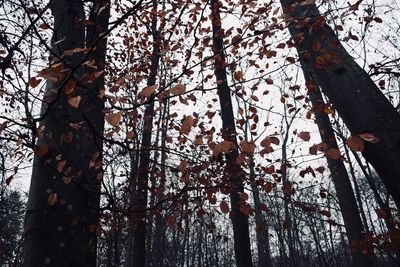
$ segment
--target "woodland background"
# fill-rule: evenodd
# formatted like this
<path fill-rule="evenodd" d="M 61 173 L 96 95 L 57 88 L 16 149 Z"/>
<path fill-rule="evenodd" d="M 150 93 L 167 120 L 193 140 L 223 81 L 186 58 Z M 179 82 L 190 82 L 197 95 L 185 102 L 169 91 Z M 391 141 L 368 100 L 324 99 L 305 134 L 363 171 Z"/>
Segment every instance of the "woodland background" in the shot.
<path fill-rule="evenodd" d="M 80 0 L 1 0 L 0 5 L 0 190 L 0 264 L 14 266 L 394 266 L 400 265 L 399 209 L 400 205 L 400 116 L 399 112 L 400 58 L 400 6 L 396 0 L 302 0 L 261 1 L 193 0 L 138 1 Z"/>

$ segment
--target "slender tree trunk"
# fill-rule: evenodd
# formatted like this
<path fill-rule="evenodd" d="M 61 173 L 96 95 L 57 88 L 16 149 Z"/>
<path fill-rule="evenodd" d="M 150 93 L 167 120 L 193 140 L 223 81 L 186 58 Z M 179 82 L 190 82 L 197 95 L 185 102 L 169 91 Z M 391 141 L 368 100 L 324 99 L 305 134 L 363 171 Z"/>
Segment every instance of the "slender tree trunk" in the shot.
<path fill-rule="evenodd" d="M 240 166 L 235 162 L 238 155 L 238 148 L 230 150 L 226 155 L 226 163 L 225 176 L 230 178 L 233 190 L 230 194 L 232 213 L 231 219 L 233 224 L 234 238 L 234 244 L 236 264 L 239 267 L 247 267 L 252 266 L 252 261 L 250 243 L 248 217 L 239 210 L 240 204 L 240 200 L 239 193 L 244 192 L 243 179 L 244 173 Z M 219 12 L 220 2 L 217 0 L 211 0 L 211 13 L 213 36 L 213 51 L 217 55 L 215 59 L 215 74 L 217 82 L 217 92 L 220 100 L 222 124 L 222 136 L 224 140 L 232 142 L 237 147 L 235 124 L 229 86 L 227 82 L 226 63 L 223 42 L 223 31 Z"/>
<path fill-rule="evenodd" d="M 257 242 L 258 258 L 258 266 L 262 267 L 267 266 L 272 266 L 271 262 L 271 258 L 269 244 L 268 227 L 263 217 L 262 212 L 260 208 L 261 201 L 260 200 L 259 190 L 256 185 L 252 185 L 253 197 L 255 208 L 256 235 Z M 251 167 L 251 175 L 254 174 L 254 169 L 255 168 Z"/>
<path fill-rule="evenodd" d="M 134 200 L 135 202 L 134 192 L 136 192 L 137 175 L 138 165 L 138 156 L 135 152 L 140 150 L 138 144 L 135 144 L 134 150 L 129 153 L 130 159 L 130 172 L 128 184 L 129 186 L 129 206 L 133 206 Z M 133 231 L 134 227 L 133 223 L 129 220 L 128 221 L 128 227 L 127 244 L 125 250 L 125 258 L 124 267 L 128 267 L 132 266 L 133 254 Z"/>
<path fill-rule="evenodd" d="M 165 230 L 166 226 L 160 209 L 159 213 L 155 214 L 155 220 L 154 241 L 152 251 L 152 260 L 154 266 L 163 266 L 164 259 L 165 255 L 164 250 L 165 252 L 164 242 L 165 244 Z M 166 100 L 164 104 L 163 117 L 162 121 L 163 123 L 162 127 L 161 144 L 161 164 L 160 174 L 161 174 L 159 187 L 160 193 L 158 197 L 158 201 L 163 200 L 164 196 L 163 190 L 165 186 L 166 173 L 166 169 L 165 165 L 167 156 L 165 148 L 166 148 L 167 133 L 168 127 L 169 104 Z"/>
<path fill-rule="evenodd" d="M 315 81 L 323 90 L 353 135 L 369 133 L 379 138 L 379 142 L 375 143 L 367 142 L 363 153 L 364 157 L 368 160 L 378 173 L 399 207 L 400 200 L 400 115 L 387 99 L 365 71 L 357 64 L 340 43 L 338 38 L 326 23 L 324 17 L 320 14 L 314 1 L 281 0 L 285 16 L 289 26 L 289 30 L 296 46 L 303 69 L 309 72 Z"/>
<path fill-rule="evenodd" d="M 109 14 L 109 3 L 105 0 L 95 1 L 93 9 L 89 18 L 96 27 L 89 27 L 85 41 L 85 26 L 77 19 L 86 20 L 82 0 L 53 0 L 50 4 L 54 18 L 53 53 L 63 58 L 65 65 L 57 57 L 51 57 L 51 67 L 54 71 L 55 65 L 64 66 L 66 75 L 62 77 L 55 75 L 57 82 L 49 81 L 42 108 L 42 120 L 40 126 L 43 131 L 38 137 L 38 148 L 35 156 L 24 231 L 25 238 L 24 257 L 24 266 L 96 266 L 97 235 L 100 230 L 98 212 L 100 197 L 100 182 L 102 178 L 102 141 L 99 137 L 103 132 L 104 127 L 103 100 L 99 95 L 104 88 L 104 74 L 89 83 L 90 75 L 97 71 L 104 71 L 106 48 L 106 38 L 97 41 L 101 33 L 107 30 Z M 94 64 L 97 68 L 86 68 L 78 65 L 85 55 L 78 51 L 71 55 L 64 52 L 85 47 L 85 42 L 88 47 L 95 46 L 88 56 L 88 60 L 94 60 Z M 77 109 L 68 104 L 68 99 L 80 96 L 81 100 Z M 70 124 L 84 122 L 79 130 L 72 128 Z M 71 76 L 66 86 L 66 79 Z"/>
<path fill-rule="evenodd" d="M 148 196 L 148 185 L 150 165 L 150 152 L 153 124 L 154 101 L 151 101 L 146 107 L 144 114 L 144 121 L 139 160 L 137 188 L 136 195 L 137 193 L 137 202 L 135 208 L 144 210 L 147 206 Z M 142 212 L 136 216 L 133 234 L 134 238 L 133 253 L 133 266 L 137 267 L 141 267 L 145 266 L 146 256 L 146 212 Z M 153 18 L 152 22 L 153 48 L 150 69 L 150 75 L 147 82 L 147 86 L 152 86 L 156 83 L 158 67 L 161 55 L 160 50 L 160 41 L 159 32 L 157 29 L 157 1 L 153 1 Z"/>
<path fill-rule="evenodd" d="M 330 157 L 326 157 L 331 174 L 333 183 L 335 187 L 336 193 L 343 218 L 347 236 L 350 244 L 352 241 L 359 242 L 363 239 L 363 234 L 364 230 L 357 204 L 347 171 L 342 160 L 340 159 L 334 159 Z M 312 79 L 307 70 L 304 70 L 304 74 L 309 88 L 310 90 L 309 95 L 314 111 L 316 122 L 318 126 L 322 142 L 326 143 L 330 149 L 339 149 L 336 140 L 335 135 L 328 116 L 324 111 L 325 104 L 318 86 L 314 86 Z M 352 252 L 354 266 L 360 266 L 372 263 L 369 258 L 361 253 L 360 249 L 357 249 Z"/>

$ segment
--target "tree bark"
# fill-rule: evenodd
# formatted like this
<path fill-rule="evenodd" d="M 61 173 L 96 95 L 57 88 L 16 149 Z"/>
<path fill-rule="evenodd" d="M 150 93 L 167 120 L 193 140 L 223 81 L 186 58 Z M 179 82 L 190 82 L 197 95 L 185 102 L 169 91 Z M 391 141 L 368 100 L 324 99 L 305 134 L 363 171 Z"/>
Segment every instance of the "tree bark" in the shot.
<path fill-rule="evenodd" d="M 353 135 L 369 133 L 377 137 L 380 141 L 376 143 L 367 142 L 363 154 L 375 169 L 382 179 L 385 185 L 397 204 L 400 204 L 400 115 L 382 93 L 366 72 L 357 64 L 340 43 L 338 38 L 333 31 L 326 23 L 324 17 L 320 14 L 316 5 L 311 1 L 281 0 L 288 27 L 295 44 L 303 69 L 307 70 L 316 82 L 323 90 Z"/>
<path fill-rule="evenodd" d="M 232 220 L 234 235 L 234 244 L 236 264 L 239 267 L 245 267 L 252 266 L 252 261 L 250 244 L 248 219 L 246 215 L 241 212 L 239 208 L 241 203 L 239 194 L 245 191 L 243 183 L 244 173 L 239 164 L 235 163 L 238 155 L 238 146 L 236 138 L 235 121 L 233 114 L 232 104 L 229 87 L 227 82 L 226 63 L 223 42 L 223 30 L 221 26 L 221 21 L 219 12 L 220 2 L 217 0 L 211 0 L 211 13 L 213 37 L 213 50 L 216 55 L 215 60 L 215 68 L 214 73 L 216 77 L 217 85 L 217 93 L 219 97 L 221 109 L 222 127 L 222 136 L 224 140 L 232 142 L 236 148 L 229 151 L 226 155 L 226 166 L 224 175 L 230 178 L 233 190 L 230 194 L 232 213 L 231 220 Z"/>
<path fill-rule="evenodd" d="M 96 79 L 89 78 L 94 72 L 104 70 L 107 39 L 99 34 L 107 30 L 109 15 L 109 4 L 107 0 L 95 1 L 90 18 L 96 27 L 88 28 L 87 40 L 83 23 L 85 16 L 82 0 L 57 0 L 50 3 L 54 19 L 54 32 L 52 40 L 52 51 L 56 56 L 51 56 L 51 68 L 54 73 L 57 63 L 66 71 L 53 75 L 58 81 L 48 80 L 42 108 L 42 120 L 40 124 L 37 144 L 24 229 L 25 241 L 23 266 L 96 266 L 97 239 L 100 229 L 98 211 L 100 200 L 100 182 L 102 178 L 102 142 L 101 138 L 104 127 L 103 100 L 99 92 L 104 89 L 104 73 Z M 79 64 L 85 56 L 82 52 L 64 53 L 79 48 L 84 48 L 85 44 L 96 48 L 88 55 L 87 60 L 94 60 L 94 67 L 85 69 Z M 75 108 L 68 104 L 69 98 L 81 96 L 79 107 Z M 80 128 L 71 128 L 70 123 L 82 123 Z M 66 90 L 66 85 L 77 84 Z M 69 84 L 64 79 L 69 79 Z"/>
<path fill-rule="evenodd" d="M 135 209 L 144 210 L 147 208 L 148 196 L 148 185 L 150 166 L 150 151 L 153 126 L 154 101 L 151 101 L 146 107 L 143 119 L 144 120 L 139 157 L 139 163 L 137 181 L 137 188 L 136 192 L 137 196 L 137 200 L 135 204 Z M 134 241 L 133 246 L 133 266 L 138 267 L 146 266 L 146 212 L 144 211 L 135 215 L 134 224 L 135 224 L 133 234 Z M 160 34 L 157 28 L 157 1 L 153 1 L 153 17 L 151 26 L 153 38 L 153 43 L 150 70 L 150 75 L 147 81 L 147 86 L 153 86 L 156 82 L 159 63 L 161 55 L 160 50 Z"/>
<path fill-rule="evenodd" d="M 338 200 L 340 209 L 342 214 L 347 236 L 349 243 L 353 241 L 357 242 L 363 240 L 363 235 L 364 229 L 358 208 L 356 199 L 351 185 L 349 176 L 342 159 L 334 159 L 328 156 L 326 157 Z M 309 88 L 309 95 L 313 108 L 316 122 L 318 126 L 322 142 L 327 144 L 330 149 L 339 149 L 333 129 L 328 116 L 324 110 L 325 104 L 318 86 L 314 86 L 312 79 L 306 69 L 303 72 Z M 353 266 L 361 266 L 372 263 L 368 256 L 362 254 L 359 248 L 352 252 L 353 262 Z"/>

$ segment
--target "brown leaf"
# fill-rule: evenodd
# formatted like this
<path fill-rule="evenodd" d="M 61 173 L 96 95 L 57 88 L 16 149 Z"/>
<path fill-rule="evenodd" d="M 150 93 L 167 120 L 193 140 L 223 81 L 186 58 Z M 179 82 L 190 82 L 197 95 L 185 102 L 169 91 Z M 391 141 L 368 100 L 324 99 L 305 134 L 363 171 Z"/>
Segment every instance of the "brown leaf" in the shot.
<path fill-rule="evenodd" d="M 337 160 L 340 159 L 341 155 L 340 151 L 337 149 L 335 148 L 331 148 L 329 149 L 325 152 L 327 157 Z"/>
<path fill-rule="evenodd" d="M 170 215 L 169 214 L 166 218 L 166 224 L 171 227 L 173 227 L 175 225 L 176 221 L 175 217 L 174 217 Z"/>
<path fill-rule="evenodd" d="M 105 117 L 106 121 L 112 125 L 112 126 L 116 127 L 119 123 L 121 120 L 122 116 L 122 112 L 121 111 L 119 112 L 114 113 L 110 114 L 107 114 Z"/>
<path fill-rule="evenodd" d="M 251 154 L 252 153 L 254 153 L 256 146 L 253 142 L 250 142 L 244 141 L 240 143 L 240 146 L 243 152 Z"/>
<path fill-rule="evenodd" d="M 320 210 L 319 213 L 329 218 L 330 216 L 331 218 L 331 212 L 327 210 Z"/>
<path fill-rule="evenodd" d="M 267 84 L 273 84 L 274 83 L 273 79 L 269 78 L 266 78 L 265 80 Z"/>
<path fill-rule="evenodd" d="M 179 95 L 185 93 L 186 89 L 186 86 L 182 84 L 179 84 L 175 86 L 170 89 L 170 93 L 173 95 Z"/>
<path fill-rule="evenodd" d="M 239 70 L 240 71 L 236 71 L 234 74 L 234 76 L 235 80 L 238 80 L 239 81 L 243 79 L 243 72 Z"/>
<path fill-rule="evenodd" d="M 37 156 L 43 156 L 47 154 L 49 150 L 49 146 L 46 144 L 41 144 L 43 145 L 38 145 L 40 146 L 36 147 L 36 151 L 35 151 Z"/>
<path fill-rule="evenodd" d="M 226 214 L 230 212 L 230 209 L 228 204 L 226 203 L 228 202 L 222 201 L 221 200 L 220 207 L 221 212 Z"/>
<path fill-rule="evenodd" d="M 150 85 L 152 86 L 148 86 L 143 89 L 140 94 L 145 97 L 147 97 L 153 94 L 155 91 L 157 87 L 156 85 Z"/>
<path fill-rule="evenodd" d="M 186 135 L 188 135 L 189 134 L 194 123 L 194 120 L 192 116 L 187 116 L 189 117 L 186 117 L 182 123 L 181 130 L 182 133 Z"/>
<path fill-rule="evenodd" d="M 64 88 L 65 92 L 65 94 L 70 95 L 74 92 L 75 92 L 76 85 L 76 81 L 74 80 L 69 80 L 65 86 Z"/>
<path fill-rule="evenodd" d="M 39 27 L 40 28 L 44 30 L 49 29 L 50 28 L 48 24 L 44 22 L 45 23 L 40 24 Z"/>
<path fill-rule="evenodd" d="M 64 184 L 68 184 L 71 183 L 72 179 L 72 177 L 68 176 L 64 176 L 63 179 Z"/>
<path fill-rule="evenodd" d="M 134 131 L 128 131 L 126 134 L 126 138 L 127 140 L 131 140 L 135 135 Z"/>
<path fill-rule="evenodd" d="M 291 195 L 293 190 L 292 189 L 292 183 L 290 182 L 286 182 L 285 184 L 284 182 L 282 189 L 286 196 L 287 195 Z"/>
<path fill-rule="evenodd" d="M 351 137 L 347 139 L 347 144 L 351 150 L 352 149 L 354 151 L 358 151 L 362 152 L 364 149 L 364 143 L 363 139 L 357 136 L 351 136 Z"/>
<path fill-rule="evenodd" d="M 364 140 L 371 143 L 376 143 L 380 142 L 379 138 L 378 138 L 370 133 L 366 133 L 362 134 L 357 135 Z"/>
<path fill-rule="evenodd" d="M 309 141 L 310 139 L 310 133 L 305 131 L 303 131 L 298 134 L 299 138 L 300 138 L 305 141 Z"/>
<path fill-rule="evenodd" d="M 48 198 L 48 205 L 52 206 L 56 204 L 57 200 L 57 193 L 53 193 L 49 195 Z"/>
<path fill-rule="evenodd" d="M 251 97 L 254 101 L 258 102 L 256 101 L 259 101 L 258 97 L 254 95 L 252 95 Z"/>
<path fill-rule="evenodd" d="M 66 163 L 66 161 L 64 160 L 59 162 L 58 162 L 56 167 L 57 171 L 61 173 L 63 170 Z"/>
<path fill-rule="evenodd" d="M 322 166 L 315 168 L 315 170 L 322 174 L 325 170 L 326 169 Z"/>
<path fill-rule="evenodd" d="M 241 200 L 246 201 L 249 199 L 249 195 L 246 193 L 240 193 L 239 197 L 240 197 Z"/>
<path fill-rule="evenodd" d="M 76 109 L 78 109 L 81 99 L 81 96 L 75 96 L 77 97 L 72 97 L 68 99 L 68 104 L 72 107 Z"/>
<path fill-rule="evenodd" d="M 267 193 L 271 192 L 273 188 L 273 184 L 269 182 L 267 182 L 263 187 L 264 191 Z"/>
<path fill-rule="evenodd" d="M 187 161 L 182 160 L 180 163 L 179 168 L 179 169 L 181 172 L 185 172 L 187 169 L 188 164 Z"/>
<path fill-rule="evenodd" d="M 277 137 L 271 136 L 269 136 L 265 138 L 261 141 L 261 146 L 264 147 L 268 147 L 272 144 L 279 145 L 280 141 Z"/>
<path fill-rule="evenodd" d="M 38 79 L 35 77 L 33 77 L 29 79 L 29 82 L 28 82 L 31 87 L 34 88 L 38 86 L 42 80 L 43 79 Z"/>

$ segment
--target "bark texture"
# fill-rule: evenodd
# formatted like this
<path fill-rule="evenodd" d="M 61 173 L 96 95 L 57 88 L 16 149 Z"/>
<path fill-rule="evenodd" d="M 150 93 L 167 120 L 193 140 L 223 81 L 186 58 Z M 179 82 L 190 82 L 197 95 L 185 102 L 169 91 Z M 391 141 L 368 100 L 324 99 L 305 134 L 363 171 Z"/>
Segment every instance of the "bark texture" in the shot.
<path fill-rule="evenodd" d="M 82 0 L 59 0 L 51 2 L 51 8 L 54 18 L 54 32 L 52 42 L 51 73 L 58 81 L 48 80 L 42 110 L 42 118 L 37 133 L 38 138 L 36 155 L 34 161 L 32 177 L 24 229 L 25 240 L 24 253 L 24 266 L 96 266 L 97 236 L 100 230 L 98 222 L 98 212 L 100 197 L 100 182 L 102 178 L 102 142 L 101 138 L 104 127 L 103 100 L 100 96 L 100 90 L 104 90 L 104 74 L 100 73 L 95 79 L 91 74 L 104 69 L 106 48 L 106 38 L 99 39 L 101 33 L 107 30 L 109 14 L 109 3 L 105 0 L 95 1 L 90 17 L 94 25 L 86 29 L 83 24 L 85 16 Z M 64 52 L 86 47 L 97 47 L 87 56 L 82 52 Z M 68 100 L 77 96 L 82 97 L 77 109 L 69 104 Z M 79 65 L 84 57 L 95 62 L 92 66 L 87 68 Z M 80 127 L 70 127 L 75 123 L 80 123 Z"/>
<path fill-rule="evenodd" d="M 357 64 L 340 43 L 338 38 L 333 31 L 326 23 L 324 17 L 320 14 L 316 5 L 311 1 L 281 0 L 286 20 L 303 68 L 310 73 L 314 80 L 323 90 L 353 135 L 369 133 L 377 137 L 380 141 L 376 143 L 367 142 L 363 154 L 379 174 L 397 205 L 400 205 L 400 115 L 387 99 L 365 71 Z"/>
<path fill-rule="evenodd" d="M 343 219 L 349 244 L 353 242 L 359 243 L 363 238 L 364 229 L 354 193 L 350 182 L 350 178 L 342 159 L 334 159 L 330 157 L 326 157 L 339 204 L 340 209 Z M 315 117 L 319 130 L 322 142 L 327 144 L 330 149 L 339 149 L 333 129 L 328 116 L 325 111 L 325 104 L 318 86 L 312 86 L 313 83 L 307 71 L 304 71 L 304 75 L 310 88 L 309 96 L 312 104 Z M 354 266 L 362 266 L 373 265 L 368 255 L 363 255 L 358 247 L 352 251 L 353 263 Z"/>
<path fill-rule="evenodd" d="M 220 4 L 218 0 L 212 0 L 211 5 L 212 13 L 211 13 L 213 36 L 213 50 L 216 55 L 215 62 L 215 73 L 217 84 L 217 92 L 220 100 L 222 124 L 222 136 L 224 140 L 232 142 L 235 148 L 226 153 L 226 166 L 224 175 L 228 178 L 233 189 L 230 195 L 232 214 L 231 218 L 233 226 L 234 236 L 234 244 L 236 264 L 239 267 L 247 267 L 252 266 L 252 261 L 249 234 L 249 225 L 247 216 L 240 211 L 241 200 L 240 199 L 240 193 L 244 192 L 244 173 L 239 164 L 235 163 L 238 155 L 238 146 L 236 138 L 235 121 L 233 114 L 232 104 L 229 86 L 227 82 L 226 63 L 223 42 L 223 30 L 221 26 L 221 21 L 219 11 Z"/>

